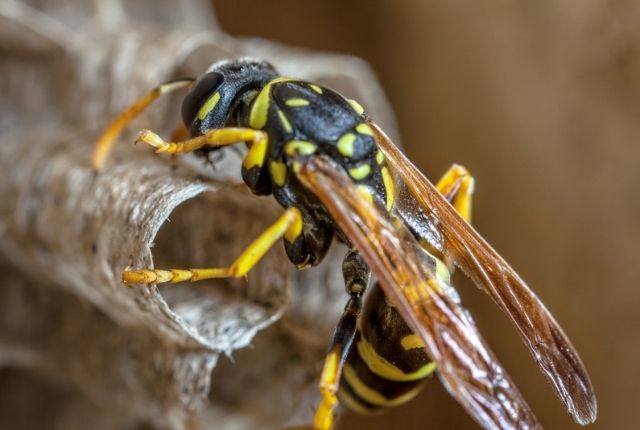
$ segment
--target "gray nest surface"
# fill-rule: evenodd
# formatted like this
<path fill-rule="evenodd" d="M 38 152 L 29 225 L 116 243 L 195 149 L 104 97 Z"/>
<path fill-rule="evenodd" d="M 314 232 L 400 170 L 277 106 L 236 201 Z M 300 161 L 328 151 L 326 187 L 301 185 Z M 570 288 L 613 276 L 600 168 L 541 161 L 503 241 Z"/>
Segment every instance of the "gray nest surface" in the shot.
<path fill-rule="evenodd" d="M 272 199 L 254 197 L 239 185 L 239 154 L 231 149 L 208 163 L 193 159 L 168 160 L 129 143 L 140 128 L 149 128 L 166 136 L 178 121 L 179 96 L 165 99 L 127 129 L 104 170 L 95 175 L 90 166 L 91 148 L 102 127 L 129 103 L 162 81 L 179 76 L 196 76 L 218 59 L 248 55 L 269 59 L 282 73 L 322 82 L 362 102 L 372 115 L 393 134 L 393 120 L 379 86 L 367 66 L 357 59 L 291 49 L 258 40 L 235 40 L 214 29 L 214 19 L 204 3 L 181 8 L 181 2 L 82 2 L 68 0 L 45 7 L 36 2 L 0 1 L 1 88 L 0 93 L 0 278 L 0 428 L 96 429 L 135 428 L 146 423 L 155 428 L 267 428 L 309 422 L 317 396 L 315 387 L 329 335 L 345 301 L 339 263 L 344 251 L 335 246 L 322 266 L 303 272 L 295 272 L 278 245 L 247 278 L 162 287 L 124 286 L 119 277 L 124 267 L 189 267 L 226 265 L 282 211 Z"/>

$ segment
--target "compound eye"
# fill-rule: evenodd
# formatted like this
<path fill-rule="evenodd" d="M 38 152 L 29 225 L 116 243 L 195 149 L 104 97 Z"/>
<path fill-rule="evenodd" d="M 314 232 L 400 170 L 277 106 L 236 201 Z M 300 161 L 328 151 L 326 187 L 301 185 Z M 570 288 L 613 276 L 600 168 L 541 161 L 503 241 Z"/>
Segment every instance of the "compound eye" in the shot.
<path fill-rule="evenodd" d="M 182 103 L 182 116 L 184 123 L 187 127 L 190 127 L 199 111 L 209 98 L 220 86 L 224 80 L 224 78 L 222 74 L 215 72 L 205 73 L 200 79 L 198 79 L 185 97 Z"/>

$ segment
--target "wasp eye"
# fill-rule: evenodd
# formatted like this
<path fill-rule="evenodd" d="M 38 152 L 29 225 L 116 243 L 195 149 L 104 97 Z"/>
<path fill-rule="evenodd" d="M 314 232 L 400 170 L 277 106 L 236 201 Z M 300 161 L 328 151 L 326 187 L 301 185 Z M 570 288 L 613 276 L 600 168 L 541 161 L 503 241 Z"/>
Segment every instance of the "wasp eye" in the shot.
<path fill-rule="evenodd" d="M 204 75 L 199 79 L 195 83 L 185 97 L 182 103 L 182 116 L 184 123 L 187 127 L 191 126 L 196 117 L 197 113 L 210 96 L 218 89 L 224 80 L 224 78 L 222 74 L 215 72 L 211 72 Z"/>

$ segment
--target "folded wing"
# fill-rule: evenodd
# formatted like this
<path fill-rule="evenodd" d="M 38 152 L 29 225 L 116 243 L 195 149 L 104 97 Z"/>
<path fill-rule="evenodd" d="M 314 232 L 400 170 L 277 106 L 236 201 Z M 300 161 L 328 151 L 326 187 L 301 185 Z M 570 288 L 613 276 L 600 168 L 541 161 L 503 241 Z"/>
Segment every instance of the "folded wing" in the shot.
<path fill-rule="evenodd" d="M 453 397 L 457 399 L 476 421 L 485 429 L 541 429 L 540 425 L 514 384 L 481 337 L 471 317 L 459 304 L 455 294 L 449 293 L 452 287 L 441 283 L 425 264 L 420 246 L 399 220 L 381 210 L 367 199 L 344 172 L 327 157 L 317 156 L 302 161 L 297 175 L 301 182 L 319 198 L 338 225 L 359 251 L 374 273 L 388 298 L 392 301 L 410 326 L 425 342 L 428 355 L 436 362 L 441 380 Z"/>
<path fill-rule="evenodd" d="M 438 228 L 444 239 L 444 249 L 451 253 L 450 257 L 473 281 L 480 288 L 487 292 L 504 313 L 508 315 L 542 371 L 547 378 L 575 421 L 584 425 L 595 421 L 597 414 L 597 402 L 589 376 L 579 356 L 566 335 L 544 305 L 510 266 L 457 212 L 426 178 L 401 152 L 375 123 L 370 122 L 379 145 L 393 171 L 400 177 L 409 191 L 412 199 L 408 204 L 419 207 L 423 213 L 438 220 Z"/>

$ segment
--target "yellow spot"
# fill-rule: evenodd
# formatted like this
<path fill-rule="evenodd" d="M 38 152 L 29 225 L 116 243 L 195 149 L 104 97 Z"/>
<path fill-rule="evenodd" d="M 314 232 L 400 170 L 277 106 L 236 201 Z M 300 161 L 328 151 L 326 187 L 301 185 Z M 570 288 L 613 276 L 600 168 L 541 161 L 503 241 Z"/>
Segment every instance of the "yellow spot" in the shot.
<path fill-rule="evenodd" d="M 308 141 L 300 140 L 290 140 L 285 146 L 285 153 L 290 156 L 300 155 L 305 156 L 311 155 L 315 153 L 318 147 L 313 143 Z"/>
<path fill-rule="evenodd" d="M 369 203 L 373 204 L 373 192 L 371 188 L 369 186 L 365 185 L 358 185 L 357 187 L 361 194 Z"/>
<path fill-rule="evenodd" d="M 280 110 L 278 110 L 278 116 L 283 127 L 286 133 L 290 133 L 292 132 L 292 128 L 291 124 L 285 114 Z"/>
<path fill-rule="evenodd" d="M 284 185 L 286 177 L 287 171 L 286 165 L 284 163 L 276 161 L 272 161 L 270 164 L 271 175 L 273 180 L 276 185 L 280 187 Z"/>
<path fill-rule="evenodd" d="M 371 166 L 368 164 L 363 164 L 359 166 L 349 169 L 349 173 L 352 178 L 356 180 L 361 180 L 365 178 L 370 174 L 371 170 Z"/>
<path fill-rule="evenodd" d="M 220 93 L 216 92 L 203 104 L 199 110 L 197 115 L 198 119 L 202 121 L 206 116 L 217 104 L 221 97 Z"/>
<path fill-rule="evenodd" d="M 365 339 L 361 339 L 357 344 L 357 349 L 360 356 L 367 365 L 370 370 L 375 374 L 387 380 L 403 382 L 420 380 L 426 377 L 435 370 L 435 363 L 431 362 L 426 364 L 416 371 L 411 373 L 405 373 L 383 357 L 381 357 Z"/>
<path fill-rule="evenodd" d="M 361 134 L 373 136 L 373 132 L 371 128 L 368 124 L 364 123 L 362 123 L 357 126 L 356 127 L 356 131 Z"/>
<path fill-rule="evenodd" d="M 390 211 L 394 204 L 395 194 L 395 185 L 392 177 L 387 167 L 383 167 L 381 170 L 382 177 L 386 195 L 386 209 Z"/>
<path fill-rule="evenodd" d="M 253 144 L 245 157 L 243 161 L 243 167 L 248 170 L 256 166 L 261 168 L 265 160 L 268 143 L 268 138 L 263 140 L 259 140 L 254 143 Z"/>
<path fill-rule="evenodd" d="M 316 93 L 321 94 L 323 93 L 323 91 L 321 87 L 315 84 L 309 84 L 309 87 L 315 91 Z"/>
<path fill-rule="evenodd" d="M 302 98 L 292 98 L 287 100 L 286 100 L 285 104 L 290 107 L 301 107 L 309 105 L 311 103 L 307 100 Z"/>
<path fill-rule="evenodd" d="M 292 78 L 284 77 L 279 77 L 272 80 L 265 85 L 256 97 L 253 103 L 249 118 L 250 127 L 256 129 L 261 129 L 266 125 L 267 117 L 271 94 L 271 89 L 274 84 L 282 82 L 292 81 Z"/>
<path fill-rule="evenodd" d="M 401 346 L 406 350 L 416 349 L 425 347 L 425 344 L 419 336 L 415 334 L 411 334 L 404 337 L 400 340 Z"/>
<path fill-rule="evenodd" d="M 358 396 L 368 403 L 378 406 L 384 406 L 388 407 L 403 404 L 415 397 L 419 393 L 420 387 L 411 390 L 393 399 L 388 399 L 383 395 L 368 386 L 358 378 L 357 374 L 353 368 L 347 363 L 344 368 L 344 378 Z"/>
<path fill-rule="evenodd" d="M 346 133 L 340 137 L 337 142 L 337 146 L 338 150 L 343 156 L 348 157 L 352 157 L 354 149 L 354 144 L 356 137 L 356 135 L 352 133 Z"/>
<path fill-rule="evenodd" d="M 358 115 L 362 115 L 364 112 L 364 108 L 356 101 L 352 99 L 347 99 L 348 102 L 354 110 Z"/>
<path fill-rule="evenodd" d="M 377 164 L 381 165 L 384 161 L 385 158 L 383 153 L 381 152 L 383 151 L 378 150 L 376 154 L 376 160 Z"/>
<path fill-rule="evenodd" d="M 286 231 L 284 235 L 285 239 L 290 243 L 292 243 L 302 234 L 303 228 L 303 221 L 301 216 L 297 216 L 294 220 L 292 224 Z"/>

